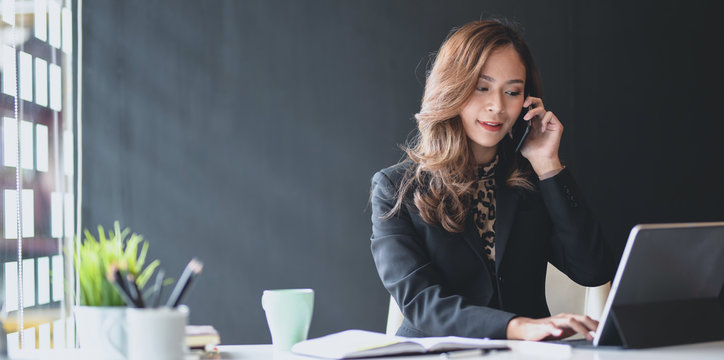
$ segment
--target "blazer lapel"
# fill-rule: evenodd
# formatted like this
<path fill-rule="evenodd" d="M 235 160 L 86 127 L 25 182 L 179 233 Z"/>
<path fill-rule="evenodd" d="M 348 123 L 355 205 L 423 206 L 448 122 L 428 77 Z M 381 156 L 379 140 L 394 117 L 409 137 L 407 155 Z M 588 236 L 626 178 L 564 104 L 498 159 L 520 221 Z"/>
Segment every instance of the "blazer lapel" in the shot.
<path fill-rule="evenodd" d="M 478 234 L 475 224 L 473 215 L 471 210 L 469 216 L 467 216 L 465 229 L 463 235 L 463 237 L 467 242 L 472 249 L 482 262 L 487 262 L 487 255 L 484 253 L 482 240 Z"/>
<path fill-rule="evenodd" d="M 495 234 L 495 261 L 496 273 L 498 273 L 499 269 L 505 250 L 506 245 L 510 236 L 510 232 L 513 224 L 516 209 L 519 199 L 519 195 L 511 188 L 505 185 L 501 186 L 498 184 L 504 184 L 504 180 L 500 179 L 496 179 L 496 218 L 494 226 Z"/>

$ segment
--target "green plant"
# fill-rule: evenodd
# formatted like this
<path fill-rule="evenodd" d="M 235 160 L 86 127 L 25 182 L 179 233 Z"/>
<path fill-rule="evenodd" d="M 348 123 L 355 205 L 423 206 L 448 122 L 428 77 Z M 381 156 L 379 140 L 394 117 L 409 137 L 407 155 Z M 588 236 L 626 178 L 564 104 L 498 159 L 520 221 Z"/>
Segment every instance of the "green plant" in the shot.
<path fill-rule="evenodd" d="M 77 272 L 80 286 L 80 305 L 93 306 L 126 306 L 112 284 L 108 281 L 108 274 L 113 272 L 116 268 L 120 269 L 123 273 L 132 275 L 139 288 L 142 290 L 160 262 L 156 259 L 144 268 L 149 244 L 139 235 L 133 233 L 127 241 L 126 238 L 131 231 L 127 228 L 122 230 L 117 220 L 114 224 L 114 231 L 109 231 L 107 236 L 103 227 L 98 225 L 98 239 L 87 228 L 84 232 L 85 237 L 82 242 L 77 242 L 78 249 L 73 253 L 74 265 Z"/>

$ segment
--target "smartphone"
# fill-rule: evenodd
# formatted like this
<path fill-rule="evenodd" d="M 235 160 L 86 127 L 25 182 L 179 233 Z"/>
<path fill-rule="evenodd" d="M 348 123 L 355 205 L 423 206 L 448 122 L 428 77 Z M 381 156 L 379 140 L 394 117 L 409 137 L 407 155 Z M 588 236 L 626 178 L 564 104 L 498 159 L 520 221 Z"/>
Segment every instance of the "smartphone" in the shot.
<path fill-rule="evenodd" d="M 518 153 L 520 150 L 531 130 L 532 119 L 527 121 L 523 119 L 523 118 L 532 107 L 530 106 L 523 110 L 514 124 L 512 130 L 512 136 L 514 148 L 515 153 Z"/>

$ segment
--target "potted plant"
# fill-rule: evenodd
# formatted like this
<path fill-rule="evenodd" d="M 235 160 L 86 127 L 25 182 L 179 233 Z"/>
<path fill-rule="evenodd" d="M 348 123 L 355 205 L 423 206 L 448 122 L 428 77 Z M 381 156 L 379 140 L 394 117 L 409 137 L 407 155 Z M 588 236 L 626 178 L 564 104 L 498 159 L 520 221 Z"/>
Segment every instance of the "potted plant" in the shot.
<path fill-rule="evenodd" d="M 140 235 L 133 233 L 128 228 L 122 229 L 116 220 L 113 231 L 106 233 L 104 227 L 99 225 L 97 238 L 86 228 L 82 242 L 77 240 L 73 258 L 79 284 L 79 304 L 75 308 L 76 324 L 81 348 L 94 352 L 102 352 L 105 356 L 113 352 L 116 358 L 125 358 L 125 303 L 117 291 L 113 282 L 116 268 L 130 281 L 135 283 L 142 290 L 159 264 L 157 259 L 145 266 L 148 249 L 148 244 Z"/>

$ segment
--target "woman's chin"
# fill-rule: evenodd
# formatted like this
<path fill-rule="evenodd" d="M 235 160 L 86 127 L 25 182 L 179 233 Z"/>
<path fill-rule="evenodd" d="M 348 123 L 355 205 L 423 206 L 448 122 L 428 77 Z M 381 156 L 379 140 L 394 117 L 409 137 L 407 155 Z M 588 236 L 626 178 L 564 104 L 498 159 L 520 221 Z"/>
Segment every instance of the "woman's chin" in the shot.
<path fill-rule="evenodd" d="M 502 140 L 503 136 L 485 136 L 487 137 L 470 138 L 470 145 L 474 147 L 484 148 L 489 149 L 496 149 L 498 144 Z"/>

